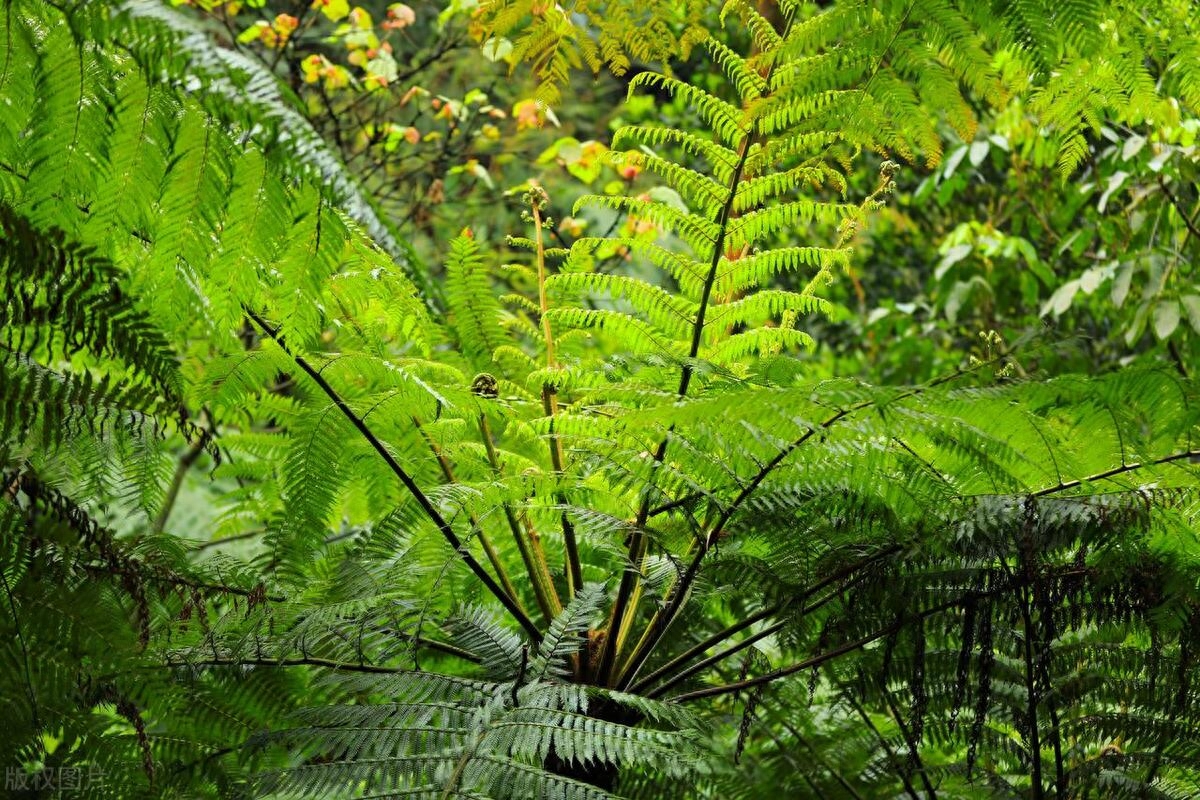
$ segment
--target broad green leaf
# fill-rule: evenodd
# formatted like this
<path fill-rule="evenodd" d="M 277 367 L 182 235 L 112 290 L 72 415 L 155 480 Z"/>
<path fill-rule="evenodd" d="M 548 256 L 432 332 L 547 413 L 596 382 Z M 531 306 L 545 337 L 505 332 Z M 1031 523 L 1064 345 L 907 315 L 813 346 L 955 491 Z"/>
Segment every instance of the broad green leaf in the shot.
<path fill-rule="evenodd" d="M 1163 300 L 1158 303 L 1154 312 L 1153 322 L 1155 334 L 1160 340 L 1168 338 L 1176 329 L 1180 320 L 1180 310 L 1178 302 L 1174 300 Z"/>
<path fill-rule="evenodd" d="M 990 147 L 988 140 L 981 140 L 971 144 L 969 152 L 969 160 L 972 166 L 978 167 L 987 157 Z"/>
<path fill-rule="evenodd" d="M 1080 287 L 1080 281 L 1076 279 L 1066 282 L 1056 290 L 1043 306 L 1040 313 L 1044 316 L 1049 313 L 1059 316 L 1066 312 L 1070 307 L 1074 298 Z"/>
<path fill-rule="evenodd" d="M 1117 269 L 1111 293 L 1111 299 L 1114 305 L 1118 308 L 1122 307 L 1128 295 L 1131 285 L 1135 264 L 1131 261 L 1121 262 Z"/>
<path fill-rule="evenodd" d="M 935 280 L 940 280 L 954 265 L 968 256 L 972 251 L 973 247 L 969 244 L 960 244 L 952 247 L 947 250 L 939 262 L 934 272 L 934 276 Z"/>
<path fill-rule="evenodd" d="M 1189 322 L 1192 328 L 1195 332 L 1200 333 L 1200 295 L 1191 294 L 1180 297 L 1180 303 L 1186 311 Z"/>
<path fill-rule="evenodd" d="M 495 62 L 505 60 L 513 51 L 513 45 L 511 41 L 505 37 L 491 37 L 486 41 L 482 47 L 482 54 L 490 61 Z"/>

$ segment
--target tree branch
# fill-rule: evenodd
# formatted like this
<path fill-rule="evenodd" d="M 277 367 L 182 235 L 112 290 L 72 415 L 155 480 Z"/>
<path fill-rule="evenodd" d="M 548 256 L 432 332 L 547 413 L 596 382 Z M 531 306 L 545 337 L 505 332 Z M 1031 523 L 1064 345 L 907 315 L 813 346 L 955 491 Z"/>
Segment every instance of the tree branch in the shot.
<path fill-rule="evenodd" d="M 1195 220 L 1190 217 L 1187 210 L 1169 188 L 1164 177 L 1159 174 L 1157 181 L 1160 187 L 1182 220 L 1188 232 L 1188 237 L 1195 237 L 1200 241 L 1200 228 Z"/>

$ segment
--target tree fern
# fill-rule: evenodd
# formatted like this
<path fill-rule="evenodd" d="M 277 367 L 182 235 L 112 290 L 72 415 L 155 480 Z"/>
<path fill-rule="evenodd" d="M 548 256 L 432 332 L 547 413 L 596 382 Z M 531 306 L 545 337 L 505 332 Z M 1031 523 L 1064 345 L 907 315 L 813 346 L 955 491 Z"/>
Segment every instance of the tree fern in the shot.
<path fill-rule="evenodd" d="M 1060 171 L 1065 177 L 1078 169 L 1090 149 L 1086 131 L 1096 132 L 1101 118 L 1138 124 L 1147 119 L 1165 120 L 1174 113 L 1156 81 L 1180 86 L 1184 98 L 1195 81 L 1196 61 L 1188 54 L 1196 33 L 1185 4 L 1168 4 L 1152 19 L 1115 3 L 1046 3 L 1035 0 L 1010 0 L 988 4 L 934 0 L 781 4 L 784 16 L 795 18 L 788 42 L 783 42 L 770 9 L 740 0 L 724 5 L 721 17 L 738 20 L 761 53 L 778 52 L 790 61 L 765 79 L 694 23 L 673 29 L 680 39 L 709 49 L 741 98 L 770 94 L 763 104 L 775 107 L 776 124 L 803 125 L 812 133 L 836 130 L 842 139 L 912 160 L 923 157 L 932 164 L 940 158 L 945 134 L 935 122 L 943 117 L 963 141 L 973 140 L 979 119 L 973 98 L 998 106 L 1015 94 L 1033 92 L 1036 109 L 1055 136 Z M 484 17 L 491 31 L 502 37 L 524 29 L 524 39 L 574 51 L 588 38 L 558 15 L 529 15 L 527 2 L 491 2 Z M 633 3 L 613 2 L 598 5 L 577 2 L 576 12 L 604 36 L 639 11 Z M 546 96 L 555 96 L 566 75 L 535 68 Z M 1160 59 L 1161 30 L 1176 42 L 1177 53 Z M 685 3 L 678 15 L 691 23 L 701 7 Z M 633 81 L 671 84 L 675 79 L 639 75 Z M 532 51 L 519 50 L 512 60 L 539 62 Z M 606 59 L 620 72 L 625 62 L 610 56 Z M 717 113 L 718 106 L 697 107 L 699 114 Z"/>
<path fill-rule="evenodd" d="M 1034 345 L 993 353 L 931 382 L 891 387 L 820 375 L 812 353 L 824 324 L 843 315 L 829 287 L 848 267 L 856 233 L 891 197 L 899 167 L 885 158 L 867 181 L 849 172 L 863 152 L 935 159 L 944 133 L 937 115 L 973 135 L 977 100 L 998 105 L 1012 88 L 1001 53 L 1035 78 L 1042 121 L 1073 136 L 1124 102 L 1132 113 L 1165 113 L 1139 49 L 1102 48 L 1091 5 L 1002 4 L 994 20 L 972 5 L 927 1 L 780 5 L 778 16 L 747 2 L 727 5 L 728 37 L 682 12 L 680 38 L 706 55 L 712 81 L 639 71 L 630 88 L 688 107 L 702 130 L 630 124 L 615 134 L 613 162 L 663 182 L 655 191 L 585 197 L 577 212 L 629 218 L 627 231 L 552 245 L 554 198 L 530 184 L 525 262 L 492 273 L 482 244 L 466 233 L 447 245 L 446 315 L 430 311 L 395 243 L 267 74 L 212 49 L 172 13 L 149 4 L 71 10 L 33 1 L 5 6 L 5 65 L 0 77 L 0 263 L 6 292 L 0 454 L 1 694 L 15 701 L 0 753 L 24 775 L 95 766 L 112 779 L 94 795 L 549 797 L 674 796 L 684 781 L 702 796 L 737 796 L 740 759 L 763 786 L 804 795 L 1184 796 L 1195 790 L 1197 390 L 1186 369 L 1132 368 L 1098 376 L 1041 376 Z M 559 8 L 497 2 L 484 11 L 497 36 L 533 23 L 513 49 L 557 82 L 576 58 L 593 66 L 648 56 L 669 12 L 611 4 L 613 25 L 647 22 L 626 53 L 607 24 L 590 36 Z M 1189 87 L 1184 64 L 1169 79 Z"/>
<path fill-rule="evenodd" d="M 271 790 L 290 796 L 312 796 L 355 782 L 369 795 L 381 792 L 402 796 L 445 796 L 604 798 L 611 794 L 575 779 L 546 772 L 539 766 L 549 758 L 580 768 L 643 762 L 675 763 L 690 746 L 685 734 L 614 724 L 587 714 L 589 706 L 602 701 L 622 703 L 621 695 L 590 696 L 584 688 L 531 678 L 523 669 L 508 682 L 495 684 L 413 673 L 337 680 L 336 691 L 403 697 L 400 703 L 330 706 L 301 711 L 298 718 L 311 724 L 267 737 L 328 755 L 320 762 L 265 776 Z M 659 705 L 635 700 L 637 713 L 653 717 Z M 665 707 L 660 713 L 680 728 L 685 718 Z"/>

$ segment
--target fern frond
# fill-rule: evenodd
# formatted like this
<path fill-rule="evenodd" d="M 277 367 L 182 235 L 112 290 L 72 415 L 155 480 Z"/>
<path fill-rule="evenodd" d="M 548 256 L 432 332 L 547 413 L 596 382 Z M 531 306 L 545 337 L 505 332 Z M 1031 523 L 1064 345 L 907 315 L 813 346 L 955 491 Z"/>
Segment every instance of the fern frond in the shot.
<path fill-rule="evenodd" d="M 660 176 L 679 193 L 689 208 L 696 207 L 708 217 L 713 217 L 725 202 L 728 194 L 728 189 L 707 176 L 658 156 L 638 151 L 609 151 L 608 160 L 617 165 L 630 164 L 642 167 Z"/>
<path fill-rule="evenodd" d="M 562 660 L 580 650 L 585 642 L 584 637 L 593 619 L 598 613 L 605 596 L 603 584 L 585 584 L 559 616 L 552 621 L 540 646 L 536 657 L 530 665 L 529 678 L 534 681 L 541 681 L 551 677 L 560 678 L 566 677 Z M 562 757 L 569 758 L 566 753 L 561 753 Z"/>
<path fill-rule="evenodd" d="M 686 299 L 672 294 L 660 288 L 626 276 L 589 273 L 564 273 L 551 277 L 547 282 L 547 289 L 565 294 L 597 293 L 629 303 L 632 308 L 661 331 L 675 338 L 682 338 L 694 320 L 697 306 Z"/>
<path fill-rule="evenodd" d="M 746 115 L 735 107 L 700 89 L 673 77 L 652 72 L 641 72 L 629 84 L 629 90 L 631 94 L 641 87 L 666 92 L 695 109 L 701 118 L 720 138 L 720 144 L 731 147 L 737 146 L 741 140 L 748 132 Z"/>
<path fill-rule="evenodd" d="M 632 145 L 648 147 L 660 147 L 666 145 L 677 146 L 687 153 L 705 160 L 717 181 L 726 182 L 739 158 L 735 151 L 685 130 L 674 128 L 642 126 L 623 126 L 613 133 L 612 145 L 614 149 L 626 148 Z"/>
<path fill-rule="evenodd" d="M 464 352 L 478 369 L 490 363 L 494 352 L 509 341 L 499 324 L 501 310 L 490 287 L 478 246 L 472 237 L 460 235 L 451 242 L 447 265 L 447 299 L 454 311 L 451 324 L 458 336 Z"/>
<path fill-rule="evenodd" d="M 717 224 L 709 220 L 659 201 L 619 196 L 584 195 L 575 204 L 572 214 L 577 214 L 582 207 L 593 206 L 603 207 L 644 218 L 670 229 L 690 246 L 697 257 L 703 259 L 710 256 L 719 231 Z"/>

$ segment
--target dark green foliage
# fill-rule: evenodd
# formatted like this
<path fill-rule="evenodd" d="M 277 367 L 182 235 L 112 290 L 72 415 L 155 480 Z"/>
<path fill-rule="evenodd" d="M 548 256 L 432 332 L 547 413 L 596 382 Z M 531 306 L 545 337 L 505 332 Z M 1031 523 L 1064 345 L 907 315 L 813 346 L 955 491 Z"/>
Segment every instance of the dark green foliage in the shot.
<path fill-rule="evenodd" d="M 164 337 L 128 298 L 123 297 L 117 284 L 120 273 L 111 263 L 69 242 L 62 231 L 39 231 L 10 208 L 0 209 L 3 248 L 0 259 L 4 282 L 1 288 L 6 299 L 0 322 L 6 333 L 6 351 L 41 354 L 47 360 L 64 360 L 85 349 L 98 358 L 109 358 L 127 367 L 135 380 L 140 378 L 167 401 L 179 398 L 177 366 Z"/>
<path fill-rule="evenodd" d="M 1170 91 L 1193 103 L 1188 64 L 1152 75 L 1142 39 L 1112 47 L 1095 4 L 1065 3 L 781 3 L 777 19 L 749 2 L 727 5 L 728 34 L 689 28 L 686 38 L 710 59 L 704 81 L 640 71 L 629 87 L 686 108 L 696 127 L 633 123 L 616 131 L 613 162 L 664 182 L 652 192 L 585 196 L 577 210 L 615 221 L 607 234 L 552 242 L 551 200 L 538 185 L 526 187 L 531 257 L 502 271 L 508 294 L 495 298 L 491 255 L 468 230 L 446 245 L 445 315 L 431 308 L 414 264 L 268 71 L 236 58 L 157 3 L 69 7 L 15 0 L 4 5 L 0 78 L 0 324 L 0 694 L 10 718 L 0 734 L 0 760 L 16 781 L 87 770 L 86 796 L 598 798 L 618 797 L 1190 797 L 1200 792 L 1198 480 L 1200 393 L 1186 365 L 1142 362 L 1088 375 L 1040 370 L 1049 348 L 983 331 L 984 348 L 936 379 L 875 382 L 837 376 L 813 336 L 851 316 L 836 300 L 859 231 L 892 200 L 901 168 L 889 159 L 859 171 L 861 149 L 935 160 L 948 122 L 963 133 L 1027 70 L 1044 120 L 1066 137 L 1052 158 L 1068 173 L 1089 153 L 1084 129 L 1119 105 L 1150 118 Z M 557 80 L 570 60 L 537 25 L 520 47 Z M 621 52 L 602 34 L 596 58 L 621 63 Z"/>

